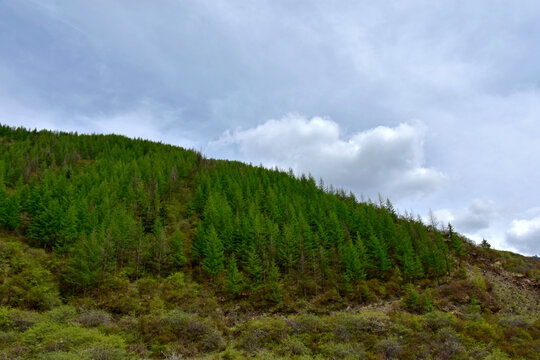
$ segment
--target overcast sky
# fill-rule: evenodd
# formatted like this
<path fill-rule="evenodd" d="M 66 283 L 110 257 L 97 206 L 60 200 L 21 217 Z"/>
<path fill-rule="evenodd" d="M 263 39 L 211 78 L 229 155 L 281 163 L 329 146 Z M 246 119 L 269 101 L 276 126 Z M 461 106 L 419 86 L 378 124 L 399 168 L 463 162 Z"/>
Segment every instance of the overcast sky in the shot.
<path fill-rule="evenodd" d="M 235 159 L 312 174 L 316 178 L 376 200 L 379 193 L 390 198 L 398 209 L 426 216 L 431 208 L 438 218 L 476 241 L 486 238 L 494 247 L 531 255 L 540 253 L 540 35 L 540 4 L 537 0 L 509 2 L 500 0 L 450 1 L 278 1 L 160 0 L 150 1 L 0 0 L 0 122 L 11 125 L 84 132 L 116 133 L 200 149 L 210 157 Z"/>

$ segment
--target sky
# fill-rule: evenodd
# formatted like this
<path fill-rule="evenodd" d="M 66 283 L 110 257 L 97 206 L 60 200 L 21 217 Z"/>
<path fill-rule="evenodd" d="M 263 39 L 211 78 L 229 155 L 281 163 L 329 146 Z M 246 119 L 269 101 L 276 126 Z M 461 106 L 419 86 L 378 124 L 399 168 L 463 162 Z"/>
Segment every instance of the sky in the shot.
<path fill-rule="evenodd" d="M 114 133 L 144 138 L 200 150 L 209 157 L 238 160 L 303 173 L 376 202 L 379 195 L 389 198 L 401 213 L 413 213 L 427 219 L 430 210 L 442 225 L 451 222 L 455 230 L 478 242 L 485 238 L 494 247 L 529 255 L 540 254 L 540 167 L 537 162 L 540 146 L 540 1 L 511 2 L 499 0 L 452 1 L 286 1 L 158 0 L 152 1 L 0 0 L 0 123 L 31 128 L 97 133 Z"/>

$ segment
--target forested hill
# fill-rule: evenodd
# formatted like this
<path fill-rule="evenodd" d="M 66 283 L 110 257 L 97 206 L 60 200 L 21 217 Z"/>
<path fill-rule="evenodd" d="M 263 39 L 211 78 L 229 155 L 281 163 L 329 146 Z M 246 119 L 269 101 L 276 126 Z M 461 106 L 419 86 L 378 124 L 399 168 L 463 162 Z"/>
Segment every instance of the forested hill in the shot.
<path fill-rule="evenodd" d="M 44 311 L 65 304 L 72 306 L 74 320 L 80 310 L 106 311 L 120 319 L 121 315 L 140 316 L 137 333 L 118 340 L 121 355 L 159 357 L 177 341 L 157 330 L 152 334 L 152 313 L 158 321 L 168 311 L 185 311 L 182 316 L 208 316 L 208 307 L 240 307 L 244 311 L 285 313 L 299 311 L 298 306 L 309 312 L 325 312 L 405 297 L 401 308 L 413 313 L 432 311 L 437 304 L 437 294 L 425 289 L 436 288 L 441 291 L 472 276 L 482 276 L 478 268 L 499 261 L 504 272 L 515 273 L 518 266 L 537 292 L 538 264 L 532 259 L 476 247 L 451 229 L 450 225 L 427 226 L 418 219 L 397 214 L 389 200 L 372 203 L 359 202 L 353 195 L 326 186 L 310 177 L 228 161 L 207 159 L 197 152 L 159 143 L 113 135 L 80 135 L 0 126 L 0 208 L 1 244 L 0 304 L 5 306 L 0 314 L 0 330 L 13 309 Z M 203 335 L 184 334 L 191 342 L 184 355 L 238 351 L 255 356 L 260 349 L 246 349 L 223 338 L 233 325 L 207 325 L 213 328 L 216 343 L 199 345 Z M 485 284 L 454 291 L 467 291 L 466 305 L 481 306 L 493 313 L 503 308 L 489 292 Z M 28 330 L 23 327 L 18 330 L 22 335 L 14 344 L 27 348 L 27 354 L 38 356 L 43 349 L 33 350 L 24 340 Z M 363 345 L 375 355 L 380 350 L 375 343 Z M 315 356 L 317 351 L 304 344 L 301 352 Z M 0 346 L 15 346 L 0 336 Z M 143 348 L 130 351 L 125 342 Z M 78 345 L 54 351 L 68 353 Z"/>
<path fill-rule="evenodd" d="M 447 232 L 431 231 L 419 221 L 397 216 L 389 201 L 381 205 L 359 203 L 352 194 L 330 191 L 309 177 L 297 178 L 281 171 L 249 166 L 236 162 L 208 160 L 198 153 L 171 146 L 112 135 L 75 135 L 41 131 L 33 132 L 2 127 L 0 175 L 2 225 L 28 237 L 30 245 L 67 255 L 68 261 L 63 272 L 63 279 L 81 290 L 96 286 L 108 274 L 122 272 L 133 279 L 149 274 L 165 276 L 184 267 L 196 270 L 198 280 L 219 284 L 231 283 L 230 292 L 237 293 L 244 291 L 232 276 L 245 276 L 251 292 L 268 285 L 277 289 L 280 280 L 300 287 L 303 294 L 314 295 L 331 287 L 350 292 L 364 278 L 388 279 L 398 276 L 407 282 L 425 277 L 437 279 L 453 272 L 455 260 L 465 255 L 465 247 L 459 237 Z"/>

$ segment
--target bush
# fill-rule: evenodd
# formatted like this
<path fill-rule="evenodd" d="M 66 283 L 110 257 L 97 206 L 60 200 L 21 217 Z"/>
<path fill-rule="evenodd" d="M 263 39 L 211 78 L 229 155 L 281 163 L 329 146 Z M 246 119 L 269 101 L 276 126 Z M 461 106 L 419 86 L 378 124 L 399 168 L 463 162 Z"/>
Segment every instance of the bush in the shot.
<path fill-rule="evenodd" d="M 282 355 L 290 355 L 295 356 L 308 354 L 309 353 L 309 349 L 300 341 L 295 339 L 290 339 L 286 341 L 285 342 L 279 352 Z"/>
<path fill-rule="evenodd" d="M 329 343 L 321 346 L 321 353 L 325 356 L 330 359 L 346 359 L 344 360 L 360 359 L 364 358 L 366 354 L 362 345 L 358 343 L 338 344 L 340 343 Z"/>
<path fill-rule="evenodd" d="M 323 331 L 325 325 L 321 318 L 315 315 L 311 314 L 303 314 L 294 318 L 286 320 L 286 323 L 293 331 L 295 334 L 316 333 Z"/>
<path fill-rule="evenodd" d="M 46 318 L 54 322 L 59 323 L 66 324 L 70 323 L 74 321 L 77 315 L 76 309 L 71 306 L 64 305 L 55 308 L 45 313 Z"/>
<path fill-rule="evenodd" d="M 401 302 L 401 307 L 411 312 L 419 313 L 421 314 L 427 311 L 431 311 L 433 307 L 432 302 L 432 298 L 431 294 L 429 290 L 424 291 L 422 295 L 419 294 L 412 284 L 408 284 L 405 294 Z"/>
<path fill-rule="evenodd" d="M 75 326 L 67 326 L 46 321 L 43 321 L 36 324 L 22 334 L 21 339 L 25 345 L 41 351 L 61 351 L 86 350 L 97 346 L 101 346 L 112 349 L 117 349 L 113 352 L 120 354 L 125 354 L 125 345 L 123 339 L 116 335 L 105 335 L 101 333 L 96 329 L 88 329 Z"/>
<path fill-rule="evenodd" d="M 117 360 L 124 359 L 126 354 L 123 348 L 111 346 L 107 344 L 98 344 L 93 346 L 88 349 L 84 350 L 83 354 L 93 360 Z"/>
<path fill-rule="evenodd" d="M 50 360 L 87 360 L 88 358 L 81 355 L 76 352 L 56 351 L 51 352 L 41 353 L 36 356 L 37 359 Z"/>
<path fill-rule="evenodd" d="M 507 354 L 503 352 L 498 349 L 494 349 L 491 354 L 484 358 L 486 359 L 483 360 L 509 360 L 511 359 Z"/>
<path fill-rule="evenodd" d="M 34 249 L 30 250 L 18 242 L 6 242 L 2 240 L 0 243 L 0 258 L 5 265 L 4 269 L 0 275 L 0 304 L 29 309 L 33 309 L 46 310 L 61 304 L 57 285 L 54 280 L 50 271 L 43 266 L 44 261 L 47 257 L 44 251 Z"/>
<path fill-rule="evenodd" d="M 251 322 L 241 336 L 241 347 L 248 352 L 253 353 L 261 350 L 266 347 L 270 348 L 285 341 L 288 338 L 289 328 L 283 320 L 279 319 L 263 319 Z"/>
<path fill-rule="evenodd" d="M 378 342 L 377 347 L 378 351 L 384 355 L 386 360 L 387 359 L 395 359 L 402 351 L 402 347 L 396 338 L 388 338 L 382 340 Z"/>
<path fill-rule="evenodd" d="M 3 331 L 12 330 L 24 331 L 31 327 L 41 319 L 41 315 L 35 312 L 23 310 L 5 308 L 0 308 L 0 330 L 5 330 Z"/>
<path fill-rule="evenodd" d="M 500 318 L 499 320 L 499 324 L 510 327 L 516 327 L 525 328 L 529 326 L 530 324 L 528 320 L 521 316 L 517 315 L 511 315 L 509 316 L 505 316 Z"/>
<path fill-rule="evenodd" d="M 457 320 L 451 313 L 446 313 L 439 311 L 433 311 L 426 314 L 425 317 L 426 324 L 431 330 L 436 331 L 444 327 L 455 328 Z"/>
<path fill-rule="evenodd" d="M 363 333 L 367 332 L 376 334 L 384 332 L 388 328 L 390 321 L 389 317 L 382 313 L 374 311 L 364 311 L 357 314 L 343 313 L 338 314 L 336 319 L 335 332 L 338 326 L 342 326 L 354 336 L 358 336 Z"/>
<path fill-rule="evenodd" d="M 477 266 L 475 266 L 472 274 L 471 275 L 471 281 L 476 288 L 482 292 L 486 292 L 487 290 L 487 286 L 486 281 L 484 277 L 480 271 Z"/>
<path fill-rule="evenodd" d="M 111 319 L 111 315 L 105 311 L 96 309 L 92 309 L 82 312 L 81 314 L 77 319 L 78 322 L 85 327 L 111 326 L 112 322 Z"/>
<path fill-rule="evenodd" d="M 442 343 L 437 352 L 439 359 L 443 360 L 447 360 L 454 359 L 460 355 L 464 352 L 464 348 L 460 339 L 459 336 L 454 329 L 447 327 L 439 329 L 438 334 Z"/>

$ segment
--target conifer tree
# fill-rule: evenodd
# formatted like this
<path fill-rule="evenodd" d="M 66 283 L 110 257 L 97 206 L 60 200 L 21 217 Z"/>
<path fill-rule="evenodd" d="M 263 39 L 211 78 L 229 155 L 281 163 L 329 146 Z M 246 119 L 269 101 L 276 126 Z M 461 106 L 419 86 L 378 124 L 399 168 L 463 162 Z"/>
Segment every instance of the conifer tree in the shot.
<path fill-rule="evenodd" d="M 245 285 L 244 280 L 242 273 L 238 270 L 235 256 L 233 253 L 229 259 L 227 274 L 226 286 L 231 298 L 235 298 L 243 289 Z"/>
<path fill-rule="evenodd" d="M 270 300 L 271 300 L 277 303 L 281 302 L 283 296 L 283 292 L 280 281 L 280 275 L 279 270 L 277 266 L 273 260 L 270 264 L 268 274 L 268 284 L 270 291 Z"/>
<path fill-rule="evenodd" d="M 370 256 L 375 262 L 377 270 L 384 272 L 391 269 L 391 264 L 388 258 L 388 255 L 385 244 L 376 237 L 373 233 L 370 238 L 371 249 L 367 250 L 370 251 Z"/>
<path fill-rule="evenodd" d="M 170 248 L 172 255 L 172 260 L 176 266 L 181 267 L 185 265 L 187 261 L 184 251 L 184 237 L 181 231 L 177 229 L 173 234 L 170 241 Z"/>
<path fill-rule="evenodd" d="M 258 290 L 261 286 L 263 282 L 263 271 L 262 262 L 260 257 L 258 253 L 253 246 L 249 252 L 248 251 L 247 258 L 247 262 L 245 268 L 246 272 L 249 274 L 250 280 L 249 285 L 252 291 Z"/>
<path fill-rule="evenodd" d="M 343 266 L 345 275 L 350 282 L 355 282 L 365 277 L 366 275 L 364 271 L 363 265 L 360 259 L 357 248 L 352 242 L 353 241 L 348 241 L 345 245 L 343 252 Z"/>
<path fill-rule="evenodd" d="M 4 206 L 2 211 L 1 207 L 0 210 L 0 224 L 4 224 L 7 229 L 12 230 L 16 229 L 19 225 L 20 221 L 20 213 L 21 211 L 18 194 L 15 193 L 10 196 Z M 0 193 L 0 203 L 2 200 L 2 196 Z"/>
<path fill-rule="evenodd" d="M 77 238 L 79 233 L 78 230 L 77 209 L 73 206 L 70 206 L 66 212 L 61 220 L 61 225 L 60 234 L 61 240 L 57 241 L 56 245 L 56 249 L 61 252 L 67 251 L 68 248 L 74 243 Z"/>
<path fill-rule="evenodd" d="M 207 272 L 213 279 L 223 270 L 224 266 L 224 249 L 223 244 L 217 233 L 213 225 L 210 225 L 206 241 L 205 252 L 205 257 L 202 262 L 202 266 L 203 270 Z"/>
<path fill-rule="evenodd" d="M 99 275 L 101 271 L 100 265 L 102 252 L 102 247 L 94 231 L 90 236 L 83 236 L 76 246 L 71 247 L 69 254 L 69 258 L 67 266 L 67 270 L 64 276 L 66 281 L 81 288 L 85 291 L 97 283 L 99 279 Z"/>

